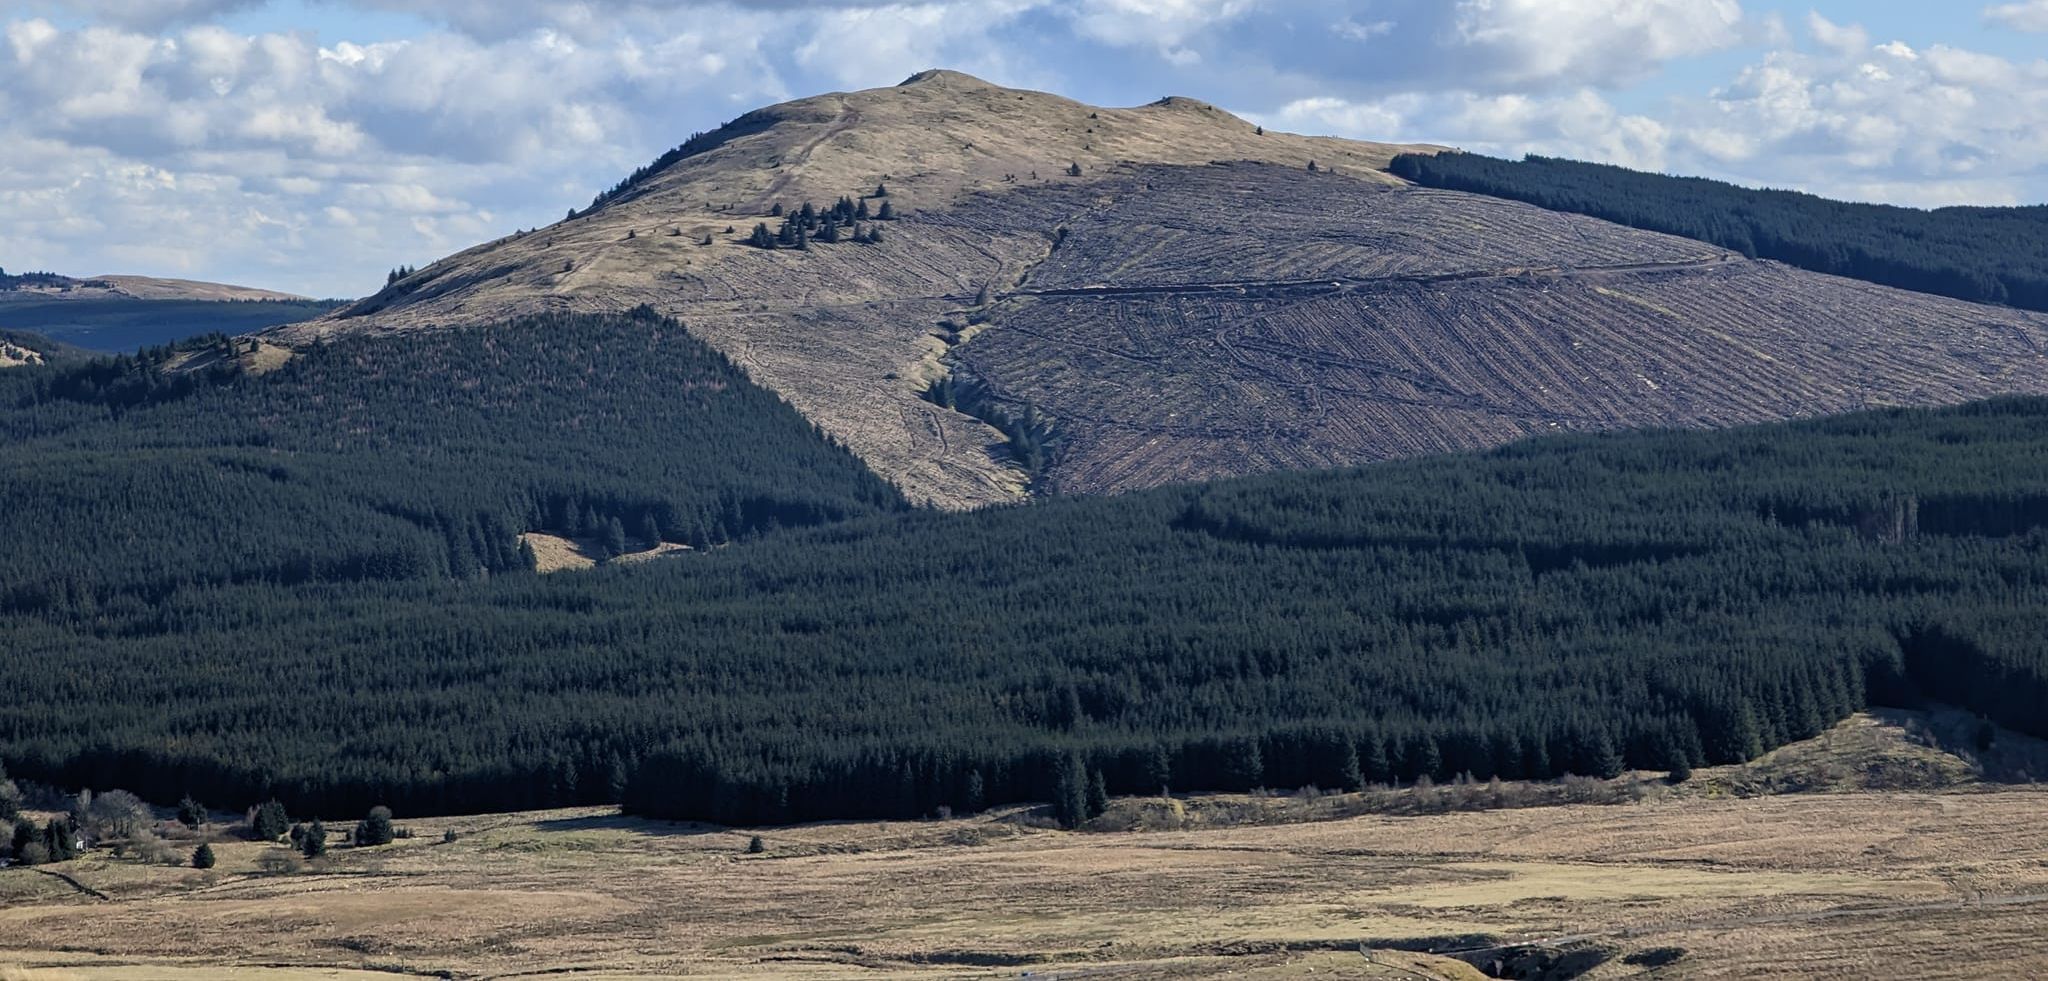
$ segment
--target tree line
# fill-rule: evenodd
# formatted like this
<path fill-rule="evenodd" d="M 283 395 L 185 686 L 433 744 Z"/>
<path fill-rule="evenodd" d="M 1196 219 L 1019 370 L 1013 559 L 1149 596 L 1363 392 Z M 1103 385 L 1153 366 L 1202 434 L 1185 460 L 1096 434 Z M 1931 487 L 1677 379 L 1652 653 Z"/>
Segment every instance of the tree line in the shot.
<path fill-rule="evenodd" d="M 2048 206 L 2006 208 L 1955 207 L 1930 210 L 1837 201 L 1799 192 L 1753 189 L 1711 180 L 1639 172 L 1615 166 L 1536 156 L 1515 162 L 1471 153 L 1401 154 L 1389 166 L 1395 175 L 1428 187 L 1479 193 L 1590 216 L 1637 228 L 1698 239 L 1756 258 L 1771 259 L 1809 270 L 1976 302 L 2004 304 L 2031 310 L 2048 310 Z"/>

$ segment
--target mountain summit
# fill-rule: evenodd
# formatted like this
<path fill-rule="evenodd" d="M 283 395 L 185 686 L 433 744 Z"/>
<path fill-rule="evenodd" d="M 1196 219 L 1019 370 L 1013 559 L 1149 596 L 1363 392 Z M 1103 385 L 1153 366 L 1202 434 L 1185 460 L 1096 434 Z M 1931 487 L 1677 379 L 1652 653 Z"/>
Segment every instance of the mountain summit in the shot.
<path fill-rule="evenodd" d="M 523 313 L 652 310 L 675 317 L 919 502 L 959 508 L 1013 500 L 1033 491 L 1109 492 L 1269 470 L 1335 466 L 1502 443 L 1537 433 L 1647 426 L 1719 426 L 1898 404 L 1942 404 L 2009 391 L 2048 391 L 2048 340 L 2037 317 L 1786 268 L 1705 243 L 1470 193 L 1416 188 L 1386 171 L 1403 147 L 1269 132 L 1201 101 L 1173 97 L 1133 109 L 1104 109 L 946 71 L 926 71 L 890 88 L 822 95 L 751 112 L 681 145 L 558 224 L 485 244 L 438 262 L 327 318 L 275 332 L 287 344 L 336 333 L 495 323 Z"/>

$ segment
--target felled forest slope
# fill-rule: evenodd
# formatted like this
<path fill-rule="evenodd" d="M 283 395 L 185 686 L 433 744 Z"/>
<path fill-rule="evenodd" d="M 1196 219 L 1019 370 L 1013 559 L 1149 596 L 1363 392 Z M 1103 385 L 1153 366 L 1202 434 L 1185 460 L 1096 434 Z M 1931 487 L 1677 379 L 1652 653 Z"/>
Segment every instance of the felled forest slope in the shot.
<path fill-rule="evenodd" d="M 1131 109 L 1095 108 L 1050 94 L 1002 88 L 956 72 L 933 71 L 891 88 L 817 96 L 756 111 L 691 140 L 561 223 L 484 244 L 427 266 L 331 317 L 277 332 L 293 344 L 336 334 L 484 323 L 540 312 L 610 312 L 645 305 L 674 316 L 849 447 L 914 500 L 955 507 L 1016 500 L 1026 477 L 992 446 L 1001 434 L 969 416 L 938 412 L 917 398 L 934 352 L 933 325 L 983 289 L 1010 281 L 1047 252 L 1048 234 L 1037 227 L 994 233 L 919 222 L 983 190 L 1086 184 L 1129 160 L 1201 164 L 1213 159 L 1260 159 L 1304 169 L 1311 160 L 1373 183 L 1393 183 L 1382 169 L 1404 147 L 1270 133 L 1205 103 L 1175 98 Z M 859 198 L 883 240 L 770 251 L 746 244 L 757 223 L 776 225 L 808 201 L 827 207 L 843 197 Z"/>

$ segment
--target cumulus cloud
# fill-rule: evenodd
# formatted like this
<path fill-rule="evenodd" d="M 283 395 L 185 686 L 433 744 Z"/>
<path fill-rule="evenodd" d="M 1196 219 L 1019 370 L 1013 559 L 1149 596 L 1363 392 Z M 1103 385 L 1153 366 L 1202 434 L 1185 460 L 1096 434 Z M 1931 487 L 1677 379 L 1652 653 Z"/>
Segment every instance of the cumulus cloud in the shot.
<path fill-rule="evenodd" d="M 269 0 L 0 0 L 0 263 L 91 273 L 126 270 L 233 279 L 324 295 L 373 289 L 386 271 L 553 218 L 690 133 L 757 106 L 820 90 L 890 84 L 919 69 L 942 66 L 1112 104 L 1187 93 L 1243 111 L 1270 126 L 1375 139 L 1442 142 L 1495 153 L 1551 153 L 1917 203 L 2015 200 L 2044 188 L 2047 67 L 1952 45 L 1875 41 L 1863 27 L 1811 14 L 1796 41 L 1776 14 L 1755 15 L 1736 0 L 901 0 L 309 0 L 302 30 L 228 30 Z M 1629 93 L 1676 62 L 1740 49 L 1742 67 L 1653 103 Z M 1988 7 L 1988 21 L 2021 30 L 2048 23 L 2048 0 Z M 349 10 L 404 15 L 373 18 L 390 35 L 352 35 Z"/>
<path fill-rule="evenodd" d="M 1987 8 L 1984 13 L 1987 20 L 2014 30 L 2041 33 L 2048 32 L 2048 0 L 2025 0 L 2021 2 L 2001 4 Z"/>

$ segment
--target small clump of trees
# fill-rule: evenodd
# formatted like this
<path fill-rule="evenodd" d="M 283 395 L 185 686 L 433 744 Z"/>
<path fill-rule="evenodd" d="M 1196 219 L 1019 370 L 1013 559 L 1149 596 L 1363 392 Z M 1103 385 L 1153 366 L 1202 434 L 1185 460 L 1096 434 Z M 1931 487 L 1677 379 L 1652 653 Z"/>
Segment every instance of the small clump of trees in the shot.
<path fill-rule="evenodd" d="M 882 241 L 882 233 L 878 223 L 897 220 L 893 203 L 884 200 L 879 209 L 870 210 L 866 197 L 858 200 L 843 195 L 836 203 L 824 209 L 805 201 L 796 212 L 786 212 L 781 202 L 772 206 L 770 216 L 783 219 L 773 231 L 767 222 L 757 223 L 746 241 L 748 245 L 765 250 L 789 249 L 807 252 L 813 242 L 825 244 L 851 243 L 874 244 Z M 886 195 L 886 187 L 877 187 L 876 198 Z"/>

